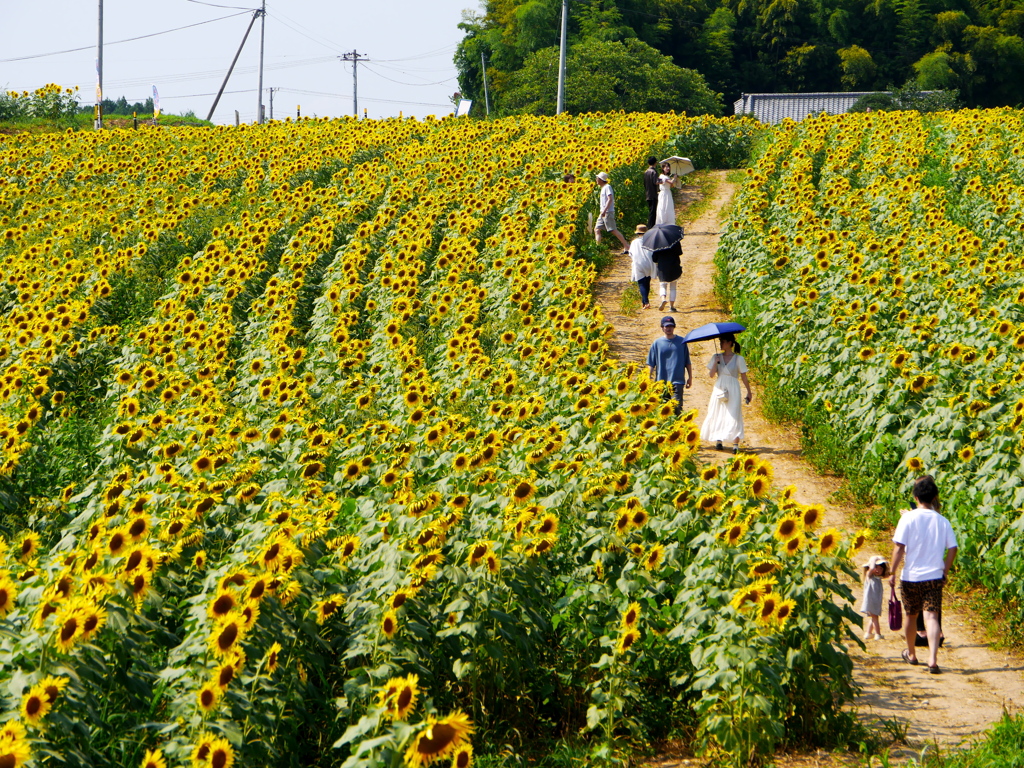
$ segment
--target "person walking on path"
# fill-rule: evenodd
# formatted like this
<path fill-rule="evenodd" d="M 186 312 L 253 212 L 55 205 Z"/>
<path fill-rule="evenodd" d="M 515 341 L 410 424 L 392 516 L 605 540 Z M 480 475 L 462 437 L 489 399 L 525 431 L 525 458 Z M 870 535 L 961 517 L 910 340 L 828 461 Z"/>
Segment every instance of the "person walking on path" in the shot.
<path fill-rule="evenodd" d="M 876 555 L 871 557 L 862 567 L 862 575 L 863 597 L 860 608 L 860 612 L 868 617 L 868 624 L 864 634 L 864 640 L 883 639 L 879 620 L 882 609 L 884 587 L 881 580 L 888 575 L 888 565 L 884 557 Z"/>
<path fill-rule="evenodd" d="M 717 450 L 723 450 L 723 442 L 733 442 L 733 453 L 738 453 L 739 444 L 744 435 L 744 429 L 740 389 L 741 379 L 746 389 L 745 403 L 749 404 L 753 397 L 747 374 L 747 365 L 740 353 L 741 349 L 733 334 L 727 333 L 720 337 L 722 352 L 712 356 L 706 365 L 712 378 L 718 379 L 711 393 L 706 417 L 701 427 L 700 438 L 706 441 L 715 441 Z"/>
<path fill-rule="evenodd" d="M 649 296 L 651 280 L 655 270 L 651 255 L 651 251 L 642 245 L 642 236 L 647 230 L 647 225 L 639 224 L 634 233 L 638 236 L 630 243 L 629 252 L 631 259 L 631 280 L 637 283 L 643 309 L 650 309 Z"/>
<path fill-rule="evenodd" d="M 664 316 L 660 324 L 665 337 L 653 341 L 647 357 L 651 380 L 668 382 L 671 387 L 671 396 L 676 402 L 675 413 L 678 417 L 682 412 L 684 388 L 690 388 L 692 384 L 692 370 L 688 347 L 681 337 L 675 335 L 675 319 L 670 316 Z"/>
<path fill-rule="evenodd" d="M 926 474 L 915 482 L 912 493 L 918 508 L 903 513 L 893 535 L 894 546 L 889 582 L 894 590 L 897 568 L 905 561 L 901 579 L 901 592 L 905 615 L 904 623 L 906 646 L 901 655 L 905 663 L 918 665 L 915 644 L 917 615 L 923 611 L 928 642 L 929 656 L 928 671 L 934 675 L 940 672 L 937 662 L 940 633 L 939 615 L 942 608 L 942 590 L 956 555 L 958 546 L 951 524 L 939 511 L 940 507 L 938 489 L 932 476 Z"/>
<path fill-rule="evenodd" d="M 607 231 L 613 234 L 619 240 L 623 254 L 628 253 L 628 245 L 625 239 L 617 227 L 615 216 L 614 193 L 608 174 L 603 171 L 597 174 L 597 182 L 600 188 L 599 205 L 599 215 L 595 227 L 595 241 L 600 244 L 602 237 L 602 231 Z"/>
<path fill-rule="evenodd" d="M 677 184 L 678 177 L 671 173 L 671 166 L 665 162 L 662 167 L 662 173 L 658 177 L 658 193 L 656 219 L 656 225 L 675 224 L 675 208 L 672 190 Z"/>
<path fill-rule="evenodd" d="M 656 157 L 651 156 L 647 158 L 648 167 L 643 175 L 643 180 L 645 192 L 645 196 L 648 208 L 648 217 L 646 225 L 648 229 L 655 226 L 656 220 L 659 195 L 658 174 L 656 166 L 657 162 Z"/>

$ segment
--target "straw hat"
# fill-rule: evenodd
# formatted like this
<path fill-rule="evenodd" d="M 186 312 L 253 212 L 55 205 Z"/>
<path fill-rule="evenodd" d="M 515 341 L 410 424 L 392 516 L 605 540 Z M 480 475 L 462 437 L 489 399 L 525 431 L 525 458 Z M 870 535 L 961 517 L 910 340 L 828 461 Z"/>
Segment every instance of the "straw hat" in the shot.
<path fill-rule="evenodd" d="M 646 224 L 640 224 L 636 226 L 634 234 L 640 235 L 644 234 L 648 231 Z"/>

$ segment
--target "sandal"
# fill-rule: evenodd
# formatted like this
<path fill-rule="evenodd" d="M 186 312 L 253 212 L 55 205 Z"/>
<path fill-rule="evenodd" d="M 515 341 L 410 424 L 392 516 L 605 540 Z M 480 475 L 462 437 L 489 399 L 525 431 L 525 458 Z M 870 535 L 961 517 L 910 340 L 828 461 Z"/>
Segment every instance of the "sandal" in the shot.
<path fill-rule="evenodd" d="M 909 655 L 909 651 L 906 649 L 904 649 L 901 654 L 903 661 L 910 665 L 917 665 L 919 664 L 918 660 L 914 659 L 912 660 Z"/>
<path fill-rule="evenodd" d="M 719 442 L 716 442 L 716 450 L 723 450 L 723 445 L 721 441 L 717 441 Z"/>
<path fill-rule="evenodd" d="M 936 666 L 930 666 L 927 668 L 929 673 L 932 674 L 938 674 L 942 673 L 938 665 L 934 665 Z"/>

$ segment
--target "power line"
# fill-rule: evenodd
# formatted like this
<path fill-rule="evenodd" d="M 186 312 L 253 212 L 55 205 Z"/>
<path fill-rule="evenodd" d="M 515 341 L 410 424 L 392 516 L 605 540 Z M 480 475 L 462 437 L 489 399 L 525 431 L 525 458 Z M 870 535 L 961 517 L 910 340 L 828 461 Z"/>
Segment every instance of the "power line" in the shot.
<path fill-rule="evenodd" d="M 212 7 L 230 9 L 237 9 L 251 12 L 257 10 L 253 8 L 249 8 L 234 6 L 223 5 L 206 2 L 202 0 L 185 0 L 188 2 L 201 5 Z"/>
<path fill-rule="evenodd" d="M 231 18 L 239 16 L 250 11 L 246 11 L 179 27 L 121 40 L 106 42 L 107 46 L 150 38 L 191 28 Z M 4 59 L 0 59 L 0 63 L 8 63 L 64 54 L 94 49 L 93 45 L 46 53 Z"/>
<path fill-rule="evenodd" d="M 364 101 L 379 103 L 437 107 L 446 107 L 451 108 L 450 104 L 427 103 L 363 97 Z M 279 89 L 283 92 L 305 95 L 320 96 L 331 98 L 341 98 L 348 99 L 352 95 L 331 93 L 299 89 L 283 88 Z"/>
<path fill-rule="evenodd" d="M 377 71 L 371 66 L 367 65 L 367 68 L 376 75 L 390 82 L 406 86 L 420 87 L 427 86 L 436 86 L 450 81 L 456 78 L 455 74 L 443 80 L 431 83 L 409 83 L 395 80 Z"/>

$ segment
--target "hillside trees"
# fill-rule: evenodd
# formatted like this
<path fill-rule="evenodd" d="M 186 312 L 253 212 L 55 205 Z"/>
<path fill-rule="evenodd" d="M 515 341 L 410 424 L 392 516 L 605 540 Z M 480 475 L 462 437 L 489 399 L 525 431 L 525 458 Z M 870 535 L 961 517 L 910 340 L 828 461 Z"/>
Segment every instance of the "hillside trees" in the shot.
<path fill-rule="evenodd" d="M 640 41 L 656 49 L 679 67 L 697 71 L 730 103 L 743 92 L 792 92 L 826 90 L 885 90 L 912 81 L 916 88 L 955 88 L 967 106 L 1020 105 L 1024 100 L 1024 0 L 726 0 L 574 0 L 570 5 L 569 30 L 571 46 L 590 41 L 611 42 Z M 534 53 L 557 46 L 561 0 L 484 0 L 479 12 L 468 14 L 461 27 L 466 34 L 455 57 L 464 94 L 482 101 L 480 51 L 486 54 L 492 97 L 500 106 L 521 81 L 516 79 Z M 516 100 L 519 109 L 532 109 L 536 100 Z"/>

